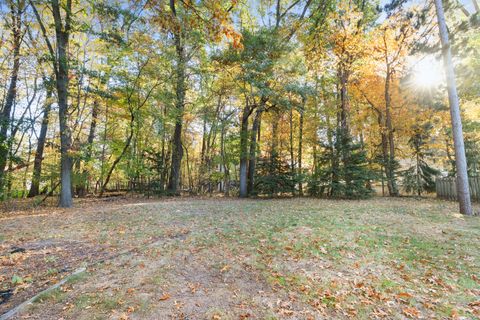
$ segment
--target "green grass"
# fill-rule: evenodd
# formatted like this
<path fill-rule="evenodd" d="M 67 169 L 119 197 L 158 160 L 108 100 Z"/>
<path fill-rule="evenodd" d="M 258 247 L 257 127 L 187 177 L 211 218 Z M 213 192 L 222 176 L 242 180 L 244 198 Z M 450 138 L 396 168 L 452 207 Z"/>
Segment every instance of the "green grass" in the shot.
<path fill-rule="evenodd" d="M 55 303 L 61 302 L 65 299 L 66 295 L 60 288 L 55 288 L 57 289 L 50 290 L 46 292 L 39 294 L 34 301 L 34 303 L 42 303 L 46 302 Z"/>

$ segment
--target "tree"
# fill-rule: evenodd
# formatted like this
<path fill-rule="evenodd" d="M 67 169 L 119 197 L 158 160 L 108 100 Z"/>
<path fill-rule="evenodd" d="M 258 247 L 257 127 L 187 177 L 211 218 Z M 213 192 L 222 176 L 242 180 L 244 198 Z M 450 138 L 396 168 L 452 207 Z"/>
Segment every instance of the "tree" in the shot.
<path fill-rule="evenodd" d="M 455 149 L 455 158 L 457 174 L 457 192 L 459 201 L 460 213 L 467 215 L 472 215 L 473 211 L 471 203 L 466 160 L 465 150 L 461 117 L 455 78 L 455 74 L 453 65 L 448 33 L 443 7 L 442 0 L 435 0 L 435 5 L 439 30 L 440 37 L 442 45 L 442 53 L 447 80 L 447 85 L 451 117 L 452 131 Z"/>
<path fill-rule="evenodd" d="M 72 30 L 72 0 L 67 0 L 65 4 L 60 4 L 58 0 L 50 0 L 50 7 L 53 17 L 56 42 L 56 51 L 52 45 L 43 20 L 32 0 L 29 0 L 41 29 L 44 39 L 47 44 L 55 75 L 55 80 L 59 110 L 60 144 L 61 166 L 60 171 L 61 183 L 60 200 L 59 205 L 62 207 L 71 207 L 73 203 L 72 198 L 72 159 L 70 152 L 72 140 L 69 122 L 69 106 L 68 102 L 69 94 L 69 57 L 68 55 L 70 34 Z M 64 18 L 62 18 L 62 10 L 64 14 Z"/>
<path fill-rule="evenodd" d="M 436 53 L 437 39 L 432 36 L 434 12 L 413 7 L 390 10 L 379 20 L 379 10 L 373 1 L 289 0 L 263 0 L 252 2 L 207 0 L 198 2 L 172 0 L 108 1 L 60 0 L 10 0 L 0 13 L 5 23 L 0 24 L 0 96 L 2 134 L 4 195 L 19 197 L 41 193 L 54 194 L 60 190 L 62 205 L 68 205 L 72 195 L 102 194 L 115 190 L 177 195 L 181 192 L 238 194 L 243 197 L 258 194 L 275 195 L 275 182 L 282 186 L 282 194 L 300 195 L 304 193 L 339 198 L 360 198 L 368 196 L 377 182 L 393 196 L 398 194 L 397 174 L 408 169 L 414 128 L 422 126 L 426 116 L 447 122 L 446 107 L 439 94 L 426 97 L 412 88 L 411 75 L 417 72 L 413 60 L 428 47 Z M 478 171 L 478 61 L 474 53 L 480 48 L 473 15 L 452 21 L 453 49 L 458 55 L 459 95 L 462 101 L 468 170 L 471 175 Z M 443 171 L 449 169 L 453 160 L 452 133 L 436 122 L 428 148 L 432 153 L 431 163 Z M 19 29 L 11 18 L 19 14 L 17 4 L 24 5 Z M 21 40 L 18 52 L 13 50 L 15 39 Z M 15 93 L 12 88 L 14 72 L 16 76 Z"/>
<path fill-rule="evenodd" d="M 47 86 L 46 91 L 46 97 L 45 104 L 43 110 L 43 116 L 41 124 L 40 132 L 38 137 L 37 146 L 35 155 L 32 180 L 30 189 L 27 197 L 34 197 L 38 195 L 41 181 L 42 163 L 44 155 L 44 151 L 45 147 L 47 130 L 48 128 L 49 120 L 52 104 L 53 83 L 52 83 L 51 79 L 44 78 L 43 83 Z"/>
<path fill-rule="evenodd" d="M 405 191 L 409 193 L 413 193 L 421 196 L 423 192 L 431 192 L 435 191 L 435 178 L 440 172 L 429 165 L 428 160 L 433 154 L 428 148 L 428 143 L 431 138 L 431 133 L 433 126 L 429 121 L 421 125 L 415 125 L 412 131 L 413 134 L 409 140 L 409 144 L 412 150 L 413 164 L 402 173 L 404 178 L 403 183 Z"/>
<path fill-rule="evenodd" d="M 12 36 L 11 41 L 13 56 L 13 62 L 10 77 L 10 81 L 4 105 L 2 107 L 0 114 L 0 198 L 3 194 L 5 170 L 9 150 L 8 131 L 12 119 L 10 119 L 13 105 L 17 94 L 17 86 L 18 74 L 20 66 L 20 49 L 23 37 L 22 24 L 22 17 L 25 5 L 25 1 L 21 0 L 9 0 L 8 4 L 10 8 L 11 21 L 9 22 Z"/>

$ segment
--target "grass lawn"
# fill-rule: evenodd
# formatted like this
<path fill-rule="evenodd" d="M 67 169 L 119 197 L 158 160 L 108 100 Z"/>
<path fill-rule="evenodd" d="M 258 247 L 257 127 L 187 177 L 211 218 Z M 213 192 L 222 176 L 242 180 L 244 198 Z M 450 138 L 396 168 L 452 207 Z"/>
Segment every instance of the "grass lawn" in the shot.
<path fill-rule="evenodd" d="M 255 200 L 179 198 L 142 201 L 98 201 L 67 210 L 56 209 L 0 215 L 0 290 L 13 292 L 11 296 L 0 304 L 0 313 L 5 312 L 82 266 L 87 266 L 87 271 L 53 292 L 42 296 L 16 318 L 41 319 L 371 319 L 442 319 L 451 318 L 480 319 L 480 217 L 469 218 L 458 215 L 456 203 L 434 200 L 376 198 L 364 201 L 335 201 L 304 198 L 269 200 Z"/>

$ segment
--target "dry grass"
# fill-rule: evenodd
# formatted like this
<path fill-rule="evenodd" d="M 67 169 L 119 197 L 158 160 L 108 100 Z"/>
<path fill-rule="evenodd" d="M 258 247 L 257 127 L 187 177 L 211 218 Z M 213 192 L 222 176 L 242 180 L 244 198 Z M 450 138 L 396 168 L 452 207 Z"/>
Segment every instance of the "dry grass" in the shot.
<path fill-rule="evenodd" d="M 5 215 L 0 221 L 1 248 L 0 274 L 5 274 L 0 290 L 7 288 L 17 291 L 2 309 L 19 303 L 18 299 L 39 290 L 41 281 L 57 281 L 63 274 L 48 274 L 48 270 L 32 270 L 28 262 L 33 255 L 44 261 L 42 269 L 53 263 L 57 270 L 66 264 L 71 269 L 83 264 L 89 265 L 88 274 L 42 298 L 18 318 L 41 319 L 364 319 L 370 318 L 387 319 L 421 318 L 428 319 L 460 318 L 471 319 L 480 317 L 480 259 L 480 218 L 464 218 L 457 214 L 455 203 L 432 200 L 398 199 L 377 198 L 365 201 L 334 201 L 310 199 L 251 200 L 180 198 L 161 200 L 138 201 L 93 202 L 76 209 Z M 27 248 L 25 252 L 9 254 L 9 250 L 14 246 Z M 30 281 L 12 284 L 11 278 L 13 274 Z M 39 251 L 33 247 L 46 241 L 52 245 Z"/>

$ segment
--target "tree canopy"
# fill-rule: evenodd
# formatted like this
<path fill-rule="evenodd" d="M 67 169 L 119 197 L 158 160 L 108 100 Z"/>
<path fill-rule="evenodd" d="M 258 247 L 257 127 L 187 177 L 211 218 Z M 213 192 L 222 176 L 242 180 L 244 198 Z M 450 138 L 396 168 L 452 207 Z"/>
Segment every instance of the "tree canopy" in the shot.
<path fill-rule="evenodd" d="M 150 0 L 133 1 L 39 0 L 8 0 L 0 5 L 0 193 L 2 198 L 60 195 L 60 206 L 72 206 L 72 198 L 121 191 L 166 195 L 218 193 L 243 197 L 252 196 L 305 195 L 341 198 L 364 198 L 376 193 L 392 196 L 408 193 L 420 194 L 434 190 L 434 177 L 456 175 L 454 146 L 447 97 L 447 85 L 441 62 L 442 53 L 434 1 L 393 1 L 387 5 L 371 0 L 258 0 L 204 1 Z M 445 6 L 463 121 L 468 174 L 477 177 L 480 169 L 480 90 L 478 78 L 480 65 L 479 13 L 469 4 L 448 1 Z"/>

